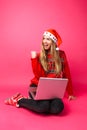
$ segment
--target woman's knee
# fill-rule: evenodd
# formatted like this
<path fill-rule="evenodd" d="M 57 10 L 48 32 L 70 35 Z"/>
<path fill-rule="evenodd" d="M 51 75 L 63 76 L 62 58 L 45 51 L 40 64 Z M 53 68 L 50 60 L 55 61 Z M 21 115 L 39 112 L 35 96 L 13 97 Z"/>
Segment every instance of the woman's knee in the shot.
<path fill-rule="evenodd" d="M 50 107 L 50 113 L 54 114 L 58 114 L 62 112 L 64 108 L 64 104 L 62 100 L 58 98 L 55 99 L 54 98 L 51 102 Z"/>

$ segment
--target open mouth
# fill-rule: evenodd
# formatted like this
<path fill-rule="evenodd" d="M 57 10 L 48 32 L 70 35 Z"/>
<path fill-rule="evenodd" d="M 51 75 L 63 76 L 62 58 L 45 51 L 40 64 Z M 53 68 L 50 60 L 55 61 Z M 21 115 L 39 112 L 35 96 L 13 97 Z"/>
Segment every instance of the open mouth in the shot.
<path fill-rule="evenodd" d="M 48 44 L 45 44 L 44 47 L 48 47 Z"/>

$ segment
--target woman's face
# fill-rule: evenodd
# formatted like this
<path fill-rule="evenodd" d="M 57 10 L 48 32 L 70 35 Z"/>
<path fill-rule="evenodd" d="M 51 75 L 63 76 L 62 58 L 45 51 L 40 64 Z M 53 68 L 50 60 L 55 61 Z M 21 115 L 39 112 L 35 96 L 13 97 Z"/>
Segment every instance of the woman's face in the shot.
<path fill-rule="evenodd" d="M 47 36 L 44 36 L 42 42 L 43 46 L 45 50 L 50 50 L 52 44 L 52 40 Z"/>

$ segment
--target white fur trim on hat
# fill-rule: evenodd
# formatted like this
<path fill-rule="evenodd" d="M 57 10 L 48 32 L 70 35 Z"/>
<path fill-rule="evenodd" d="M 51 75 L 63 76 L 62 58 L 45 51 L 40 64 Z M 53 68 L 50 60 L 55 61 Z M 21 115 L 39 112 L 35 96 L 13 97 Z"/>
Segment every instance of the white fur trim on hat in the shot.
<path fill-rule="evenodd" d="M 57 47 L 56 49 L 58 52 L 59 48 L 59 47 Z"/>
<path fill-rule="evenodd" d="M 51 33 L 47 31 L 45 31 L 43 35 L 43 36 L 47 36 L 52 39 L 55 43 L 57 42 L 57 38 Z"/>

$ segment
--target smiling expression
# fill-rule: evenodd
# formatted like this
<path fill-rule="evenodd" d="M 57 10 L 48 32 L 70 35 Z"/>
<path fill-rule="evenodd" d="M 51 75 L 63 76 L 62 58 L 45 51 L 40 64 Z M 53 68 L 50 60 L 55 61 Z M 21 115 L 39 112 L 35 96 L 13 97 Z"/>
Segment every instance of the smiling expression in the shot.
<path fill-rule="evenodd" d="M 52 41 L 48 36 L 44 36 L 42 42 L 43 46 L 45 50 L 50 50 L 52 42 Z"/>

